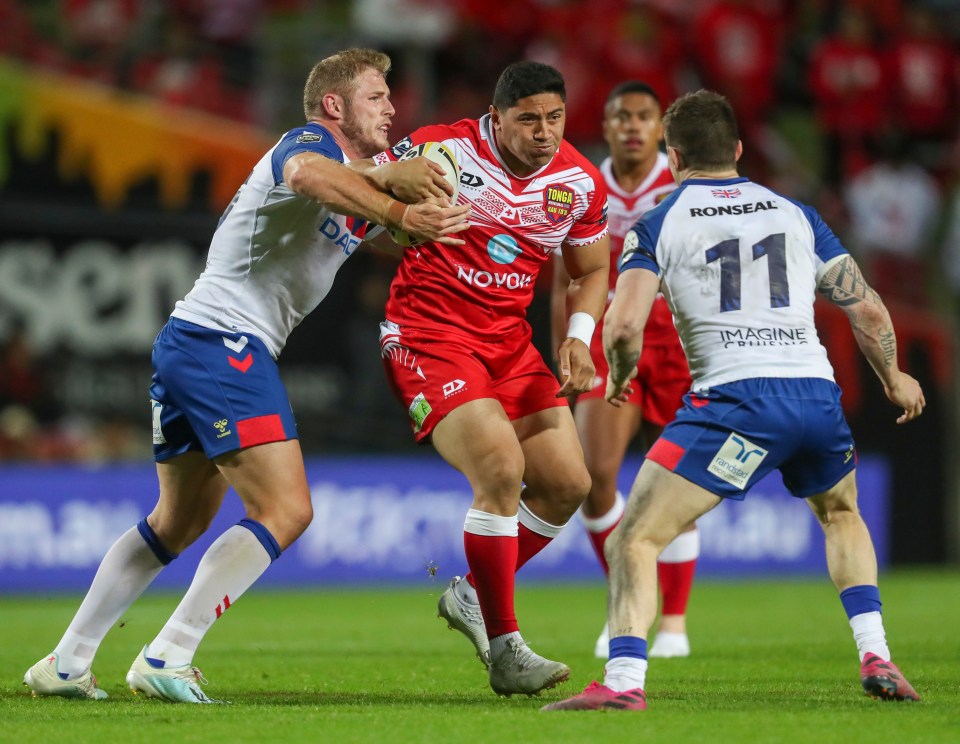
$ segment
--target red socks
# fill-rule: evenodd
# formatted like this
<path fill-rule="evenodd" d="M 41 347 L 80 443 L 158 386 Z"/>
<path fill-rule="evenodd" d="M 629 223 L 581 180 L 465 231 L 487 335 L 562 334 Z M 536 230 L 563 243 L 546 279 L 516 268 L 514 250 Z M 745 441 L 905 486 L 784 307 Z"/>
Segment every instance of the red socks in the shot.
<path fill-rule="evenodd" d="M 468 512 L 464 527 L 464 547 L 470 571 L 464 579 L 476 589 L 489 639 L 518 630 L 514 607 L 515 573 L 528 561 L 546 547 L 563 527 L 551 525 L 538 518 L 521 502 L 518 516 L 504 517 L 472 509 Z"/>
<path fill-rule="evenodd" d="M 492 637 L 518 631 L 514 607 L 514 592 L 515 570 L 518 552 L 518 540 L 516 536 L 496 535 L 479 535 L 464 531 L 464 547 L 470 572 L 466 578 L 476 589 L 488 636 Z"/>

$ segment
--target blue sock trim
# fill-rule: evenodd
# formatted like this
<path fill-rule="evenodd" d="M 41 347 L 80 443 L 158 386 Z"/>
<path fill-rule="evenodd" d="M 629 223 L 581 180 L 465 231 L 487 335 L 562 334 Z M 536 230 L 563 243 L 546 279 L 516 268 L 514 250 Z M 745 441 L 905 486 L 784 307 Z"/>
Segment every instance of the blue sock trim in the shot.
<path fill-rule="evenodd" d="M 645 639 L 633 636 L 619 636 L 609 640 L 609 650 L 608 659 L 621 658 L 630 658 L 647 659 L 647 640 Z"/>
<path fill-rule="evenodd" d="M 849 619 L 868 612 L 881 612 L 882 605 L 878 587 L 873 585 L 860 585 L 846 589 L 840 593 L 840 600 Z"/>
<path fill-rule="evenodd" d="M 146 519 L 142 519 L 137 525 L 138 530 L 140 534 L 162 565 L 166 566 L 179 555 L 171 552 L 165 548 L 152 528 L 151 528 Z"/>
<path fill-rule="evenodd" d="M 265 526 L 258 522 L 249 518 L 244 518 L 237 524 L 248 529 L 255 535 L 271 558 L 271 563 L 281 556 L 281 550 L 278 543 Z"/>

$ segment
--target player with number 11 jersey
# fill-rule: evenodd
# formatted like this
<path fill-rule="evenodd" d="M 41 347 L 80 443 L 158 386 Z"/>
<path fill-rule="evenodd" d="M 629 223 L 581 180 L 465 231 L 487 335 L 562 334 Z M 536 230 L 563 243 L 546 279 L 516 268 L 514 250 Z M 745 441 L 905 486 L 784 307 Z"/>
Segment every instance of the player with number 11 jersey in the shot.
<path fill-rule="evenodd" d="M 671 310 L 690 366 L 694 392 L 732 381 L 757 377 L 833 379 L 833 372 L 815 329 L 812 302 L 817 283 L 832 262 L 848 253 L 814 210 L 741 177 L 725 179 L 689 179 L 646 216 L 625 237 L 621 271 L 641 265 L 659 273 L 662 278 L 661 288 Z"/>

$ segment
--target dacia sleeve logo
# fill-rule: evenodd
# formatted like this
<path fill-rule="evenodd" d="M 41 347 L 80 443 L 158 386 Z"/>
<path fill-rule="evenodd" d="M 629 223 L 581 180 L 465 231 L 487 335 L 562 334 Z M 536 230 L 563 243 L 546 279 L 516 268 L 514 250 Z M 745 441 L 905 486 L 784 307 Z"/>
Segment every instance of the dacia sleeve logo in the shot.
<path fill-rule="evenodd" d="M 389 150 L 394 157 L 399 158 L 408 150 L 412 147 L 412 142 L 409 135 L 401 140 L 393 147 Z"/>
<path fill-rule="evenodd" d="M 305 131 L 297 137 L 296 142 L 299 143 L 309 143 L 320 142 L 323 138 L 322 134 Z"/>

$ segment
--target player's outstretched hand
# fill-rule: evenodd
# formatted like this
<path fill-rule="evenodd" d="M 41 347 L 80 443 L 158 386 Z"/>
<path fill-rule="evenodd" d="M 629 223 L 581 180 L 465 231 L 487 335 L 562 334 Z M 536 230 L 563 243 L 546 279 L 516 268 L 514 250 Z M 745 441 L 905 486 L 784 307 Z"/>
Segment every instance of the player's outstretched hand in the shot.
<path fill-rule="evenodd" d="M 408 203 L 415 203 L 431 197 L 443 199 L 448 204 L 454 189 L 444 176 L 444 169 L 437 163 L 425 157 L 416 157 L 400 161 L 382 164 L 369 171 L 368 175 L 381 190 L 392 192 L 398 200 Z"/>
<path fill-rule="evenodd" d="M 885 386 L 885 392 L 889 400 L 895 405 L 903 409 L 903 414 L 897 418 L 897 424 L 903 424 L 920 416 L 926 404 L 924 394 L 917 380 L 908 374 L 899 371 L 892 385 Z"/>
<path fill-rule="evenodd" d="M 568 336 L 560 345 L 558 352 L 558 367 L 560 374 L 561 387 L 556 397 L 568 397 L 577 395 L 591 389 L 596 370 L 590 354 L 590 350 L 584 342 Z"/>
<path fill-rule="evenodd" d="M 470 211 L 470 205 L 448 206 L 440 206 L 429 200 L 415 204 L 411 204 L 404 213 L 402 228 L 413 236 L 417 242 L 434 242 L 450 246 L 463 245 L 465 241 L 453 236 L 469 228 L 468 218 Z M 413 160 L 426 160 L 423 158 L 417 158 Z"/>

